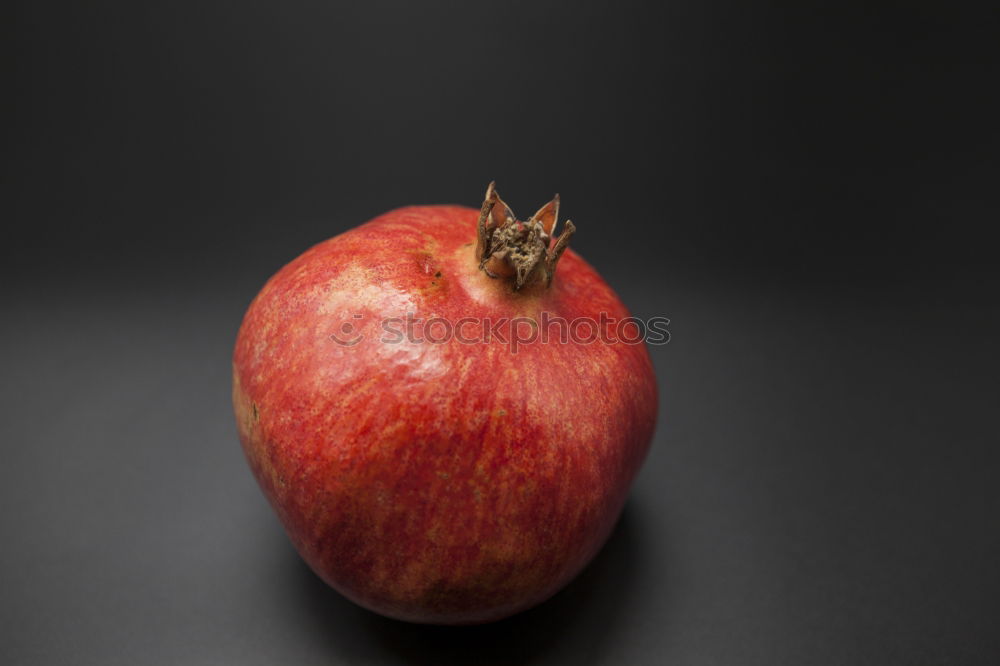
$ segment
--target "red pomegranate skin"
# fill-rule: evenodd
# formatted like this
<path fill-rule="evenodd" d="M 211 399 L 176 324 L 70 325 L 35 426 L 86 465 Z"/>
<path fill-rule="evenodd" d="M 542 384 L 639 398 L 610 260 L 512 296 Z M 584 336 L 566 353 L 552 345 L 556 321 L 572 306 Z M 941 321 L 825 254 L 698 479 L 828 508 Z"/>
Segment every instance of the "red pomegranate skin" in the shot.
<path fill-rule="evenodd" d="M 578 574 L 605 542 L 619 515 L 652 438 L 657 406 L 656 381 L 645 344 L 561 343 L 555 340 L 512 346 L 495 336 L 488 342 L 386 342 L 382 321 L 390 317 L 463 319 L 540 318 L 542 312 L 567 319 L 629 316 L 625 307 L 593 268 L 570 249 L 562 257 L 551 285 L 514 291 L 508 281 L 491 278 L 480 270 L 474 252 L 478 211 L 460 206 L 416 206 L 395 210 L 309 249 L 273 276 L 250 305 L 238 335 L 233 358 L 233 399 L 242 446 L 253 473 L 301 556 L 323 580 L 355 603 L 385 616 L 418 623 L 473 624 L 501 619 L 544 601 Z M 332 336 L 345 340 L 345 322 L 353 326 L 354 345 L 339 344 Z M 465 337 L 480 337 L 482 325 L 466 324 Z"/>

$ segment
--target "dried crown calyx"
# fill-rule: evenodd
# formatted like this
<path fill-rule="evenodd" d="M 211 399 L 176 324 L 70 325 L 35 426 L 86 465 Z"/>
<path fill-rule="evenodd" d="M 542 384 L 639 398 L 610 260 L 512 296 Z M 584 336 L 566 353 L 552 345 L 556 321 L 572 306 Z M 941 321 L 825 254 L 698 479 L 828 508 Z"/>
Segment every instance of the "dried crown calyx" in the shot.
<path fill-rule="evenodd" d="M 480 211 L 478 223 L 477 256 L 479 266 L 490 278 L 513 279 L 515 291 L 534 283 L 551 284 L 559 258 L 568 246 L 569 240 L 575 230 L 573 223 L 567 219 L 562 231 L 552 244 L 552 234 L 558 218 L 559 200 L 558 194 L 526 221 L 519 221 L 510 208 L 497 194 L 494 183 L 490 183 Z"/>

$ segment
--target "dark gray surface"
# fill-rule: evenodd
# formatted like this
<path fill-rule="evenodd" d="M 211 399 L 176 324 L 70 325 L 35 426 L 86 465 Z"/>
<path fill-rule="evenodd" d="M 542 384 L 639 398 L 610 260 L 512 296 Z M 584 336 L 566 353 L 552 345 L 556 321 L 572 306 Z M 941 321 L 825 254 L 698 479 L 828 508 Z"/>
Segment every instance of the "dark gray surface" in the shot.
<path fill-rule="evenodd" d="M 568 663 L 798 666 L 802 665 L 1000 664 L 999 495 L 996 222 L 1000 220 L 997 17 L 955 4 L 666 2 L 338 2 L 15 1 L 0 27 L 11 55 L 3 111 L 0 268 L 0 664 L 189 664 Z M 463 629 L 424 628 L 383 620 L 340 599 L 302 566 L 251 478 L 239 448 L 229 406 L 229 356 L 242 311 L 267 277 L 306 247 L 398 205 L 451 202 L 477 206 L 490 179 L 522 216 L 557 192 L 579 231 L 573 242 L 640 317 L 670 316 L 673 341 L 653 351 L 662 389 L 662 422 L 617 534 L 582 578 L 542 607 L 493 626 Z"/>
<path fill-rule="evenodd" d="M 4 544 L 0 552 L 0 653 L 5 664 L 334 663 L 512 663 L 842 664 L 991 663 L 1000 653 L 996 631 L 998 574 L 995 412 L 998 388 L 983 361 L 996 353 L 980 332 L 997 324 L 996 313 L 976 303 L 928 304 L 928 295 L 853 295 L 692 285 L 660 295 L 622 284 L 636 311 L 648 313 L 669 303 L 673 340 L 653 351 L 662 387 L 662 421 L 650 456 L 614 537 L 591 568 L 565 591 L 539 608 L 494 626 L 460 629 L 416 627 L 379 618 L 343 600 L 303 567 L 251 478 L 237 443 L 229 405 L 229 351 L 244 306 L 255 286 L 177 290 L 63 289 L 8 303 L 2 327 L 4 465 L 0 474 Z"/>

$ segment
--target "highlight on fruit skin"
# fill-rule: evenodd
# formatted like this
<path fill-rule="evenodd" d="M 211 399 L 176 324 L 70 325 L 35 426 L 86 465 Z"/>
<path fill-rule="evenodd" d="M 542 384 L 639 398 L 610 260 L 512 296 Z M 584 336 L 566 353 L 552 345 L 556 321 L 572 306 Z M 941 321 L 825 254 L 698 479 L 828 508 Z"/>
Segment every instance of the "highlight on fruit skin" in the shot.
<path fill-rule="evenodd" d="M 556 339 L 513 347 L 496 332 L 503 321 L 540 327 L 550 317 L 569 322 L 630 318 L 628 310 L 597 272 L 567 245 L 574 228 L 568 221 L 557 236 L 558 196 L 520 223 L 491 185 L 480 209 L 449 205 L 411 206 L 394 210 L 311 248 L 279 270 L 252 300 L 240 327 L 233 354 L 233 401 L 240 441 L 250 469 L 300 555 L 323 581 L 357 604 L 391 618 L 429 624 L 472 624 L 494 621 L 535 606 L 555 594 L 587 565 L 611 533 L 652 440 L 658 404 L 656 381 L 646 345 Z M 469 341 L 454 337 L 439 341 L 386 335 L 391 326 L 434 321 L 466 332 Z"/>

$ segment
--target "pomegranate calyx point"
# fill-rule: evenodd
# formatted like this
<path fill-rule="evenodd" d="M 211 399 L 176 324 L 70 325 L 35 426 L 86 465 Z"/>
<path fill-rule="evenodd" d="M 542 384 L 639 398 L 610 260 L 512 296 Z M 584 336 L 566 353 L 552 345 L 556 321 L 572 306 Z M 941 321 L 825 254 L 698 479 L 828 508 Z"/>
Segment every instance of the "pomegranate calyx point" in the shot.
<path fill-rule="evenodd" d="M 548 287 L 552 282 L 559 259 L 567 247 L 576 227 L 567 219 L 553 246 L 550 242 L 557 222 L 560 201 L 558 194 L 526 221 L 519 221 L 510 208 L 499 196 L 494 182 L 490 182 L 480 212 L 477 228 L 476 256 L 480 269 L 490 278 L 512 280 L 515 292 L 530 284 L 541 283 Z"/>

